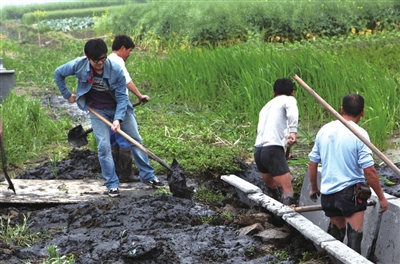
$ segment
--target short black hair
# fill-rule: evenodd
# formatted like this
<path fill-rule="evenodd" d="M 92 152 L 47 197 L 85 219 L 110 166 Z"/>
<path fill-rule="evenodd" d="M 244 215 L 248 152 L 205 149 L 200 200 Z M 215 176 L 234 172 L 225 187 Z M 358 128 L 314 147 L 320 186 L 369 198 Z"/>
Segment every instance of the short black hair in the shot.
<path fill-rule="evenodd" d="M 121 47 L 125 47 L 127 49 L 132 48 L 132 50 L 135 46 L 134 42 L 133 41 L 129 36 L 123 34 L 121 35 L 117 35 L 114 40 L 112 46 L 112 50 L 115 51 L 119 50 Z"/>
<path fill-rule="evenodd" d="M 274 86 L 273 88 L 275 93 L 278 95 L 282 95 L 282 94 L 286 95 L 290 95 L 294 90 L 294 84 L 290 79 L 286 78 L 280 78 L 275 81 Z"/>
<path fill-rule="evenodd" d="M 342 105 L 343 109 L 345 114 L 354 117 L 358 117 L 356 116 L 360 115 L 364 108 L 364 99 L 361 95 L 357 94 L 348 94 L 343 98 Z"/>
<path fill-rule="evenodd" d="M 108 49 L 106 44 L 103 39 L 97 38 L 96 39 L 92 39 L 87 41 L 84 48 L 84 52 L 87 57 L 93 60 L 101 59 L 100 58 L 101 56 L 108 53 Z"/>

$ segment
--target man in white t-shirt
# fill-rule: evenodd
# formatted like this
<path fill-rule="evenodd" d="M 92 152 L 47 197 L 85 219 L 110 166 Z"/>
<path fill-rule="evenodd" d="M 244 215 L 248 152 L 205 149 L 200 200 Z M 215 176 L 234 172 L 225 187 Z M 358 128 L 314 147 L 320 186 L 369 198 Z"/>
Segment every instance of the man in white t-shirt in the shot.
<path fill-rule="evenodd" d="M 293 190 L 290 171 L 285 154 L 286 150 L 286 145 L 294 145 L 297 141 L 298 111 L 297 102 L 294 96 L 294 84 L 289 78 L 281 78 L 275 81 L 273 88 L 274 98 L 269 101 L 262 109 L 259 114 L 259 118 L 254 152 L 254 156 L 257 167 L 268 189 L 268 195 L 286 205 L 291 205 L 293 201 Z"/>
<path fill-rule="evenodd" d="M 135 146 L 132 150 L 131 145 L 124 137 L 117 133 L 112 132 L 110 138 L 112 149 L 113 158 L 116 165 L 116 172 L 121 182 L 128 182 L 135 181 L 132 172 L 132 155 L 139 170 L 140 180 L 150 185 L 156 186 L 160 186 L 163 184 L 154 176 L 153 180 L 148 181 L 143 179 L 143 175 L 141 175 L 141 168 L 146 167 L 145 171 L 148 171 L 149 164 L 147 159 L 142 159 L 143 152 Z M 114 40 L 112 46 L 112 53 L 107 57 L 112 61 L 120 65 L 123 70 L 126 80 L 127 93 L 132 92 L 142 104 L 146 103 L 150 98 L 146 95 L 142 95 L 132 80 L 129 73 L 126 68 L 125 62 L 129 57 L 131 52 L 135 46 L 131 38 L 126 35 L 117 35 Z M 140 137 L 137 124 L 136 125 L 137 134 Z"/>

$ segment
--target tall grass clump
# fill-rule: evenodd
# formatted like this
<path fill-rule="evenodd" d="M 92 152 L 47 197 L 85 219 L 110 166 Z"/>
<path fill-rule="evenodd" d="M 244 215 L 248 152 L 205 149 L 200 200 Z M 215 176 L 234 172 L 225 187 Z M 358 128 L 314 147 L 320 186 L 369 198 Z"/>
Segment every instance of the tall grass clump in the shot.
<path fill-rule="evenodd" d="M 62 118 L 56 121 L 51 119 L 39 100 L 33 100 L 26 96 L 18 96 L 12 91 L 10 95 L 2 102 L 0 109 L 0 116 L 2 121 L 3 129 L 4 141 L 7 158 L 7 163 L 21 166 L 25 162 L 40 155 L 45 151 L 64 144 L 66 140 L 66 129 L 69 125 L 69 121 Z"/>

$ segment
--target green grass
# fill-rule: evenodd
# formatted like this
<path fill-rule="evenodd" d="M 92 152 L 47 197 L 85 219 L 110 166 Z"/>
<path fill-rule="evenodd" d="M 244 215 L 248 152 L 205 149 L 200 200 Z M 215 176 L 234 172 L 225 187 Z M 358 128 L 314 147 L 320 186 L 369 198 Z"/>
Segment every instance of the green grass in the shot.
<path fill-rule="evenodd" d="M 60 254 L 56 245 L 50 245 L 47 249 L 49 253 L 49 255 L 47 259 L 42 263 L 45 264 L 73 264 L 75 263 L 75 259 L 74 255 L 66 256 L 60 256 Z"/>
<path fill-rule="evenodd" d="M 135 50 L 127 63 L 127 67 L 141 92 L 152 97 L 148 104 L 134 108 L 143 140 L 147 148 L 169 164 L 175 158 L 189 174 L 205 178 L 233 173 L 239 168 L 235 158 L 251 160 L 259 111 L 272 97 L 272 84 L 277 78 L 297 75 L 301 78 L 335 109 L 339 109 L 342 97 L 348 93 L 361 93 L 366 100 L 366 114 L 360 123 L 370 134 L 371 142 L 381 150 L 385 150 L 386 138 L 399 130 L 399 106 L 396 100 L 399 91 L 397 63 L 400 59 L 400 49 L 396 43 L 399 33 L 389 32 L 383 35 L 351 37 L 338 40 L 320 39 L 314 42 L 305 41 L 292 44 L 273 44 L 245 43 L 211 49 L 204 48 L 180 49 L 172 50 L 166 54 Z M 67 117 L 57 117 L 55 110 L 42 108 L 40 102 L 30 96 L 19 96 L 12 94 L 0 107 L 0 116 L 3 120 L 6 149 L 9 163 L 19 167 L 26 161 L 48 151 L 48 160 L 60 160 L 69 148 L 65 135 L 73 127 Z M 71 38 L 62 33 L 46 32 L 43 37 L 50 37 L 58 44 L 53 48 L 38 48 L 33 42 L 15 46 L 16 41 L 5 38 L 1 52 L 6 68 L 16 70 L 16 86 L 33 86 L 43 93 L 59 94 L 53 79 L 53 71 L 61 64 L 82 55 L 84 41 Z M 335 118 L 299 86 L 295 92 L 300 112 L 299 147 L 305 149 L 295 163 L 300 166 L 307 163 L 306 150 L 310 150 L 316 131 L 325 123 Z M 76 88 L 75 77 L 69 77 L 66 84 L 73 92 Z M 158 173 L 165 173 L 165 168 L 151 160 Z M 89 138 L 89 147 L 95 150 L 96 146 L 94 138 Z M 391 60 L 387 67 L 382 67 L 389 56 Z"/>
<path fill-rule="evenodd" d="M 2 120 L 4 140 L 7 162 L 15 166 L 21 165 L 28 160 L 33 160 L 40 156 L 45 151 L 51 151 L 55 158 L 61 152 L 65 152 L 64 146 L 66 141 L 66 129 L 69 127 L 70 121 L 64 117 L 55 120 L 51 117 L 52 113 L 43 108 L 40 101 L 27 96 L 18 96 L 12 91 L 10 95 L 2 102 L 0 109 L 0 116 Z"/>
<path fill-rule="evenodd" d="M 278 78 L 298 75 L 321 97 L 335 109 L 339 110 L 343 96 L 349 93 L 360 93 L 366 100 L 366 113 L 360 124 L 369 131 L 372 142 L 379 148 L 385 148 L 386 137 L 399 129 L 399 107 L 395 100 L 399 94 L 398 75 L 392 74 L 392 69 L 381 67 L 382 61 L 378 60 L 369 62 L 360 56 L 353 55 L 344 47 L 339 51 L 333 49 L 329 51 L 309 45 L 254 45 L 244 44 L 230 47 L 219 47 L 215 49 L 194 49 L 186 51 L 175 51 L 160 60 L 153 59 L 152 57 L 136 56 L 128 61 L 128 68 L 136 70 L 137 83 L 145 83 L 152 88 L 148 91 L 156 95 L 155 102 L 169 100 L 171 104 L 169 112 L 176 114 L 175 106 L 189 109 L 183 112 L 192 118 L 204 120 L 209 124 L 218 124 L 219 129 L 228 128 L 231 142 L 239 140 L 239 144 L 250 144 L 249 138 L 254 138 L 259 111 L 266 102 L 272 98 L 272 84 Z M 335 118 L 302 88 L 298 86 L 295 95 L 297 99 L 300 113 L 300 126 L 303 132 L 310 133 L 324 123 Z M 378 49 L 379 42 L 367 43 L 367 45 L 373 45 L 383 59 L 387 51 L 384 46 Z M 351 52 L 354 47 L 349 46 Z"/>
<path fill-rule="evenodd" d="M 28 217 L 24 216 L 24 220 L 22 224 L 18 224 L 13 226 L 10 222 L 10 217 L 5 224 L 2 217 L 0 217 L 0 239 L 6 243 L 15 245 L 20 246 L 29 246 L 34 244 L 40 240 L 41 234 L 39 233 L 34 233 L 30 228 L 28 221 Z"/>

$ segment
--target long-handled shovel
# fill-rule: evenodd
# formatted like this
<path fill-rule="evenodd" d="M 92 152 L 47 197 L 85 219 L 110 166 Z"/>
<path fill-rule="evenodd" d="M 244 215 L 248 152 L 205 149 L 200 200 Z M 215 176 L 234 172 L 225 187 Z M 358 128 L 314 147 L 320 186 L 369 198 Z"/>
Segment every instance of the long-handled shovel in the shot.
<path fill-rule="evenodd" d="M 147 149 L 138 142 L 132 138 L 123 131 L 120 129 L 118 129 L 117 132 L 123 136 L 126 139 L 144 152 L 150 157 L 159 163 L 170 171 L 172 171 L 172 168 L 165 162 L 149 150 Z M 91 108 L 89 108 L 89 111 L 92 113 L 105 123 L 111 127 L 112 125 L 112 123 L 110 122 L 94 110 Z"/>
<path fill-rule="evenodd" d="M 322 105 L 330 112 L 340 121 L 352 132 L 365 144 L 383 161 L 399 176 L 400 176 L 400 169 L 392 162 L 370 142 L 355 129 L 336 111 L 325 101 L 314 91 L 301 79 L 296 75 L 294 75 L 294 79 L 310 94 Z"/>
<path fill-rule="evenodd" d="M 87 130 L 84 130 L 82 126 L 83 125 L 78 125 L 70 130 L 68 133 L 68 142 L 69 142 L 71 146 L 79 148 L 80 147 L 88 144 L 87 135 L 93 131 L 92 127 Z M 135 107 L 142 103 L 141 101 L 140 101 L 133 104 L 133 107 Z"/>
<path fill-rule="evenodd" d="M 16 193 L 14 186 L 7 172 L 7 169 L 6 158 L 4 146 L 3 134 L 1 131 L 0 136 L 0 146 L 2 157 L 2 168 L 6 179 L 8 183 L 9 184 L 8 189 L 13 190 L 14 193 Z M 2 129 L 1 130 L 2 132 Z"/>
<path fill-rule="evenodd" d="M 170 166 L 165 162 L 149 150 L 147 149 L 124 132 L 120 129 L 118 129 L 117 132 L 130 142 L 147 154 L 148 156 L 156 161 L 169 170 L 167 177 L 168 183 L 173 196 L 189 199 L 191 199 L 194 193 L 194 188 L 186 186 L 186 177 L 185 173 L 183 169 L 178 162 L 174 158 L 172 165 Z M 92 113 L 105 123 L 111 127 L 112 123 L 110 122 L 91 108 L 88 109 Z"/>

